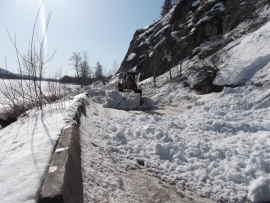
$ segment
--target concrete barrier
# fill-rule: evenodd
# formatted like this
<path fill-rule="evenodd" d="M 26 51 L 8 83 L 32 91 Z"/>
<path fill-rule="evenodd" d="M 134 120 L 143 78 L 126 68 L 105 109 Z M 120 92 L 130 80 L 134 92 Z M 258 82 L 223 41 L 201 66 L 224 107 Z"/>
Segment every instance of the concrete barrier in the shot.
<path fill-rule="evenodd" d="M 86 109 L 85 104 L 83 99 L 79 101 L 81 104 L 78 108 L 73 118 L 76 122 L 64 128 L 61 133 L 59 140 L 53 155 L 51 159 L 50 165 L 46 174 L 43 182 L 38 194 L 37 203 L 83 203 L 83 188 L 82 184 L 81 161 L 81 154 L 80 137 L 78 128 L 80 124 L 80 119 L 81 113 L 86 114 Z"/>

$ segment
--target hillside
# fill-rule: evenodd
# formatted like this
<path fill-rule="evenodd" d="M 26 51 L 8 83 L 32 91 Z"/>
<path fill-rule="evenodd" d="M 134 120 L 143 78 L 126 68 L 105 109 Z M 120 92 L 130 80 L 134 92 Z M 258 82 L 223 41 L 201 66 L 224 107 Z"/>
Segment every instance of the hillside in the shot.
<path fill-rule="evenodd" d="M 30 77 L 30 79 L 33 77 L 25 74 L 20 75 L 22 74 L 17 74 L 6 70 L 1 68 L 0 69 L 0 78 L 5 79 L 18 79 L 29 80 Z M 43 78 L 40 80 L 45 81 L 58 81 L 58 79 L 50 78 L 41 77 Z"/>
<path fill-rule="evenodd" d="M 130 46 L 118 72 L 134 69 L 141 73 L 142 79 L 158 76 L 178 65 L 178 75 L 181 75 L 181 80 L 192 88 L 202 93 L 221 91 L 224 85 L 231 85 L 236 86 L 241 84 L 241 81 L 213 83 L 218 71 L 232 56 L 227 52 L 231 47 L 224 49 L 229 43 L 236 42 L 244 35 L 251 33 L 258 29 L 270 19 L 269 0 L 249 1 L 221 0 L 181 0 L 165 17 L 143 28 L 136 31 L 130 44 Z M 193 64 L 184 71 L 181 69 L 181 65 L 186 61 Z M 191 75 L 196 75 L 196 84 L 190 84 L 189 80 Z"/>
<path fill-rule="evenodd" d="M 3 78 L 18 79 L 20 78 L 18 75 L 4 69 L 0 68 L 0 77 Z"/>

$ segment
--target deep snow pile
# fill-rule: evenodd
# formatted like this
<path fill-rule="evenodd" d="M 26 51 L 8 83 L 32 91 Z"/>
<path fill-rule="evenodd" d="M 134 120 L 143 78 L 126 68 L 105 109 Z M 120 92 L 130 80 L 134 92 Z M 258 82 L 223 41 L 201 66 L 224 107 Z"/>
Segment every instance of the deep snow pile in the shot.
<path fill-rule="evenodd" d="M 0 195 L 0 202 L 3 203 L 22 202 L 26 203 L 35 202 L 37 192 L 43 179 L 43 176 L 48 165 L 54 148 L 63 128 L 73 122 L 72 118 L 77 110 L 78 100 L 81 96 L 79 95 L 74 98 L 70 96 L 70 100 L 60 102 L 46 106 L 43 111 L 32 110 L 28 112 L 28 116 L 19 118 L 17 122 L 13 123 L 0 131 L 0 180 L 1 184 Z"/>
<path fill-rule="evenodd" d="M 121 109 L 127 109 L 125 110 L 135 109 L 139 107 L 140 103 L 140 94 L 139 94 L 132 92 L 119 92 L 117 88 L 118 78 L 118 76 L 116 76 L 105 86 L 102 81 L 99 81 L 95 82 L 91 85 L 85 87 L 79 92 L 87 92 L 88 94 L 95 102 L 100 103 L 104 105 L 104 107 L 110 108 Z"/>
<path fill-rule="evenodd" d="M 125 110 L 135 109 L 139 107 L 140 103 L 140 94 L 132 92 L 121 93 L 117 90 L 107 90 L 106 93 L 105 97 L 106 99 L 106 103 L 104 106 L 104 107 L 120 109 L 127 109 Z"/>

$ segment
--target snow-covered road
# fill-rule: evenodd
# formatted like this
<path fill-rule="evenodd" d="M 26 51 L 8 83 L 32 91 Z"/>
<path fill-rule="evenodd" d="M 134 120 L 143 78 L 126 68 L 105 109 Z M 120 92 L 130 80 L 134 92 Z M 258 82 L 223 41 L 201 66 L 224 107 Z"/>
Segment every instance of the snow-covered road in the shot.
<path fill-rule="evenodd" d="M 130 162 L 129 157 L 116 157 L 111 155 L 111 152 L 107 145 L 108 140 L 104 135 L 109 133 L 101 126 L 109 120 L 121 117 L 127 117 L 131 115 L 143 115 L 147 114 L 147 111 L 129 111 L 129 112 L 121 110 L 104 108 L 101 104 L 97 104 L 90 100 L 87 107 L 87 117 L 83 116 L 80 129 L 81 133 L 82 153 L 83 182 L 84 190 L 84 202 L 130 202 L 134 203 L 138 202 L 170 202 L 174 203 L 185 202 L 212 202 L 211 200 L 199 197 L 192 191 L 187 190 L 183 187 L 181 188 L 174 184 L 170 184 L 155 177 L 154 173 L 144 167 L 144 160 L 137 160 L 137 162 Z M 159 113 L 177 115 L 183 111 L 179 108 L 165 107 L 158 110 L 152 110 L 149 114 Z M 114 128 L 108 125 L 107 128 Z"/>
<path fill-rule="evenodd" d="M 174 202 L 175 199 L 190 202 L 191 200 L 184 200 L 190 196 L 188 190 L 192 192 L 191 198 L 198 202 L 211 201 L 248 202 L 248 198 L 257 200 L 261 195 L 258 191 L 267 189 L 269 184 L 270 161 L 269 134 L 270 129 L 268 95 L 263 88 L 250 87 L 226 88 L 220 93 L 213 93 L 206 95 L 199 95 L 184 88 L 179 84 L 168 83 L 160 88 L 151 88 L 151 83 L 143 89 L 147 104 L 140 109 L 126 111 L 107 107 L 106 100 L 110 99 L 104 91 L 103 84 L 94 84 L 87 88 L 89 96 L 87 117 L 82 119 L 81 131 L 82 135 L 82 156 L 84 175 L 85 201 L 94 202 L 102 201 L 127 202 L 150 202 L 152 197 L 158 199 L 165 197 L 159 190 L 164 191 L 168 188 L 169 202 Z M 121 97 L 119 92 L 109 90 L 114 96 Z M 123 97 L 122 101 L 128 101 Z M 161 203 L 167 200 L 161 199 Z M 262 193 L 267 195 L 267 191 Z M 184 198 L 180 197 L 184 193 Z"/>

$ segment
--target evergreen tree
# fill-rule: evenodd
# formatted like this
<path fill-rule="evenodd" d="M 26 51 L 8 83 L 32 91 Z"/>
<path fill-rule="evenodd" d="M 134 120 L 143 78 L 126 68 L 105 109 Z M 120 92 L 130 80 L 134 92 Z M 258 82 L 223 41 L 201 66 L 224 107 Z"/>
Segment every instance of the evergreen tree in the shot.
<path fill-rule="evenodd" d="M 162 10 L 161 13 L 161 17 L 163 17 L 169 12 L 172 7 L 172 3 L 171 0 L 165 0 L 165 1 L 162 7 L 161 6 Z"/>

